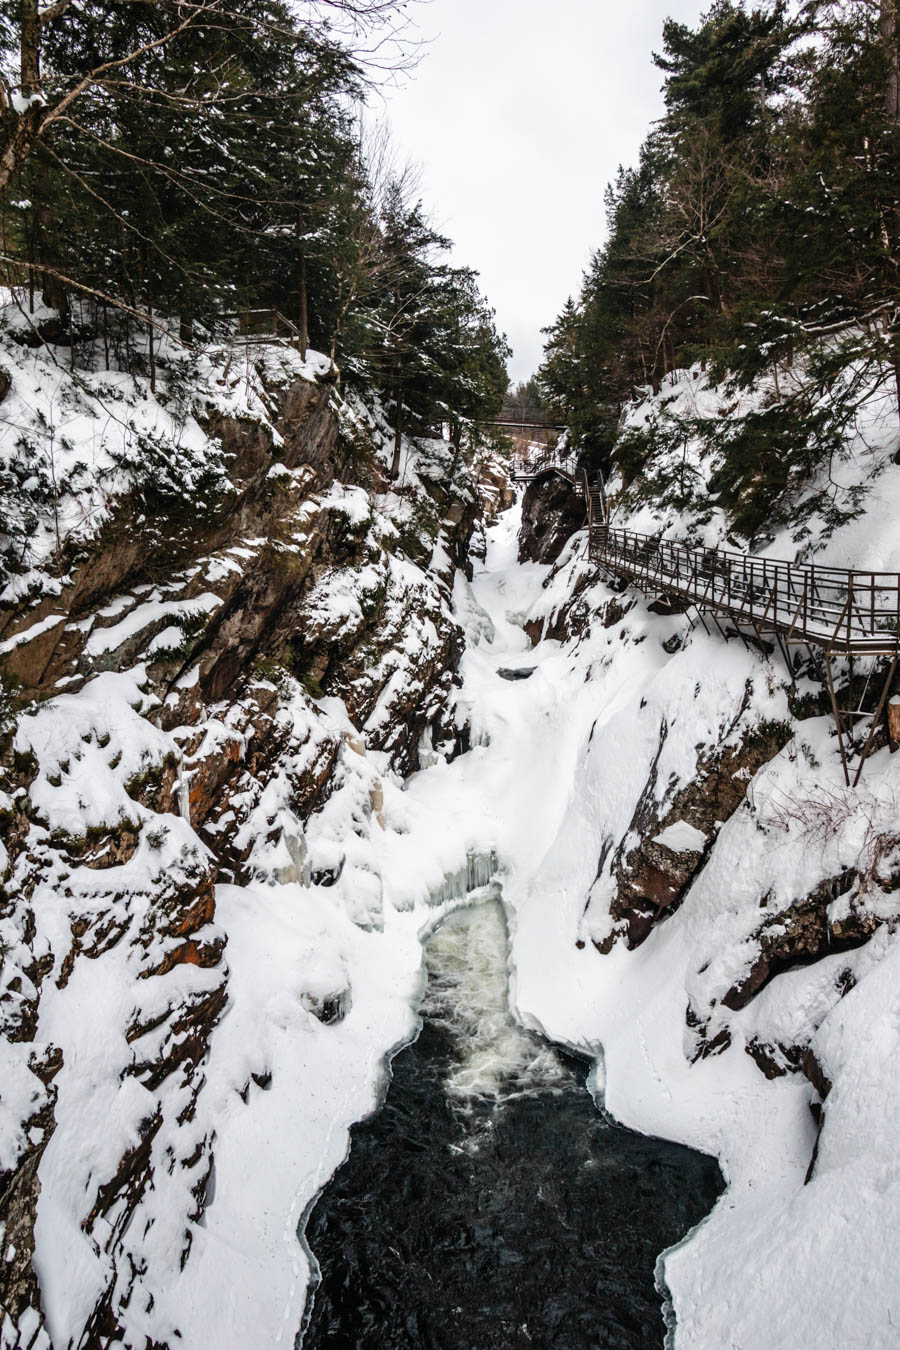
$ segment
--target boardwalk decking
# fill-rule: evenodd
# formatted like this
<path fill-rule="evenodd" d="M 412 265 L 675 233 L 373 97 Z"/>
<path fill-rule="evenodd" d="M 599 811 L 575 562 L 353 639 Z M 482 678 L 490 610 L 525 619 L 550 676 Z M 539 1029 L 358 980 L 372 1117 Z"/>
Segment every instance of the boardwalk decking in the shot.
<path fill-rule="evenodd" d="M 693 549 L 678 543 L 610 527 L 596 508 L 596 499 L 585 480 L 582 490 L 587 500 L 590 557 L 609 571 L 646 591 L 685 601 L 719 622 L 719 615 L 731 620 L 740 634 L 743 625 L 752 628 L 757 637 L 771 632 L 783 652 L 792 682 L 795 676 L 789 649 L 798 644 L 823 650 L 825 679 L 836 728 L 845 783 L 851 784 L 849 759 L 855 722 L 860 715 L 871 718 L 853 779 L 856 788 L 876 734 L 900 659 L 900 574 L 836 568 L 815 564 L 800 564 L 715 549 Z M 833 666 L 835 656 L 850 660 L 848 692 L 853 693 L 853 658 L 860 656 L 872 658 L 872 672 L 880 657 L 889 659 L 876 708 L 840 707 Z"/>
<path fill-rule="evenodd" d="M 780 636 L 785 642 L 818 646 L 834 652 L 900 656 L 900 573 L 839 568 L 817 563 L 798 563 L 721 549 L 695 548 L 670 540 L 615 528 L 608 523 L 602 485 L 590 485 L 585 472 L 576 477 L 575 455 L 553 449 L 513 476 L 515 481 L 527 483 L 551 473 L 565 480 L 583 497 L 586 506 L 590 557 L 609 571 L 647 591 L 688 602 L 698 608 Z"/>

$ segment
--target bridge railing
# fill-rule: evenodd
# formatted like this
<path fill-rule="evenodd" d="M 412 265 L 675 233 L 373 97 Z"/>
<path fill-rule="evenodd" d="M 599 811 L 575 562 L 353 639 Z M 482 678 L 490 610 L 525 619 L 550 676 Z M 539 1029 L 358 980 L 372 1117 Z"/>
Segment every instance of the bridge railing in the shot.
<path fill-rule="evenodd" d="M 575 451 L 567 449 L 558 450 L 556 446 L 552 446 L 542 454 L 534 458 L 514 472 L 513 477 L 521 481 L 535 478 L 546 472 L 555 470 L 561 472 L 574 483 L 576 474 L 578 457 Z"/>
<path fill-rule="evenodd" d="M 236 330 L 234 335 L 236 340 L 247 345 L 271 343 L 278 340 L 291 342 L 300 340 L 300 331 L 294 323 L 277 310 L 273 309 L 243 310 L 231 316 Z"/>
<path fill-rule="evenodd" d="M 900 651 L 900 574 L 851 570 L 815 564 L 798 564 L 716 549 L 693 549 L 684 544 L 593 523 L 590 533 L 590 556 L 643 587 L 651 587 L 764 628 L 776 630 L 791 640 L 847 651 L 891 654 Z"/>

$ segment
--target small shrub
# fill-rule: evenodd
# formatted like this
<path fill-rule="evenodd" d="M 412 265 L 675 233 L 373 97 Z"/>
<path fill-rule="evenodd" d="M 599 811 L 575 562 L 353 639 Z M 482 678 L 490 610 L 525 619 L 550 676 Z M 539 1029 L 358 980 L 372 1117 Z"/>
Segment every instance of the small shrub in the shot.
<path fill-rule="evenodd" d="M 163 517 L 172 522 L 187 524 L 209 524 L 221 514 L 226 498 L 233 490 L 225 472 L 224 454 L 214 441 L 208 442 L 205 452 L 199 452 L 185 444 L 176 444 L 162 436 L 135 432 L 116 456 L 117 465 L 128 474 L 131 490 L 137 504 L 151 517 Z"/>
<path fill-rule="evenodd" d="M 320 699 L 324 696 L 324 691 L 318 678 L 312 672 L 308 672 L 299 677 L 300 683 L 306 692 L 311 698 Z"/>

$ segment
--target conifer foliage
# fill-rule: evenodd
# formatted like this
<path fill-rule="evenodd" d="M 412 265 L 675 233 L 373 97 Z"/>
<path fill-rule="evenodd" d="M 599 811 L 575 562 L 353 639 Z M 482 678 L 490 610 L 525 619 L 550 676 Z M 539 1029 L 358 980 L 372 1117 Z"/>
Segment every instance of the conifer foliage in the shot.
<path fill-rule="evenodd" d="M 645 140 L 636 168 L 622 169 L 607 193 L 607 240 L 590 261 L 578 300 L 570 301 L 549 330 L 539 383 L 559 415 L 568 419 L 590 463 L 608 465 L 623 407 L 644 392 L 657 392 L 666 373 L 699 361 L 715 379 L 730 381 L 735 393 L 762 379 L 772 386 L 770 405 L 714 426 L 668 428 L 679 437 L 700 432 L 722 463 L 714 486 L 738 530 L 750 539 L 789 508 L 799 486 L 836 453 L 861 403 L 879 390 L 896 404 L 900 383 L 900 74 L 896 0 L 716 0 L 695 29 L 669 19 L 655 63 L 664 74 L 665 115 Z M 650 432 L 621 446 L 626 478 L 652 472 L 654 437 Z"/>
<path fill-rule="evenodd" d="M 154 335 L 175 325 L 185 342 L 233 330 L 238 319 L 260 311 L 284 315 L 300 346 L 328 351 L 349 377 L 374 382 L 395 407 L 397 428 L 428 429 L 447 420 L 447 408 L 464 417 L 486 417 L 498 409 L 505 385 L 506 348 L 470 272 L 449 268 L 443 259 L 449 243 L 434 232 L 408 189 L 408 178 L 372 165 L 360 132 L 358 111 L 403 9 L 399 0 L 321 0 L 302 6 L 267 0 L 0 0 L 0 263 L 6 284 L 26 292 L 29 311 L 41 296 L 59 315 L 39 336 L 85 351 L 101 329 L 114 361 L 153 367 Z"/>

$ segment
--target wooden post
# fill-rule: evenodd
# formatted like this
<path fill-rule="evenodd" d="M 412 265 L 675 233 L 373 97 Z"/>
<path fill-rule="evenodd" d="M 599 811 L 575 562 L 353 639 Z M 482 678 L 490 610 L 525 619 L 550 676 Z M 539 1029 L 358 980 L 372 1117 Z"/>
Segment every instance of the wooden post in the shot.
<path fill-rule="evenodd" d="M 898 659 L 895 655 L 892 661 L 887 674 L 878 706 L 872 720 L 867 738 L 862 752 L 853 784 L 854 788 L 858 785 L 866 759 L 879 723 L 887 696 L 895 674 Z M 889 718 L 889 733 L 890 731 L 890 716 Z M 891 743 L 894 749 L 893 737 Z"/>
<path fill-rule="evenodd" d="M 887 711 L 888 715 L 888 727 L 890 742 L 890 749 L 892 753 L 900 748 L 900 696 L 896 695 L 889 700 Z"/>
<path fill-rule="evenodd" d="M 840 712 L 838 708 L 831 668 L 831 649 L 825 649 L 825 668 L 826 678 L 837 734 L 843 771 L 846 785 L 850 787 L 850 779 L 846 753 L 844 743 Z"/>

